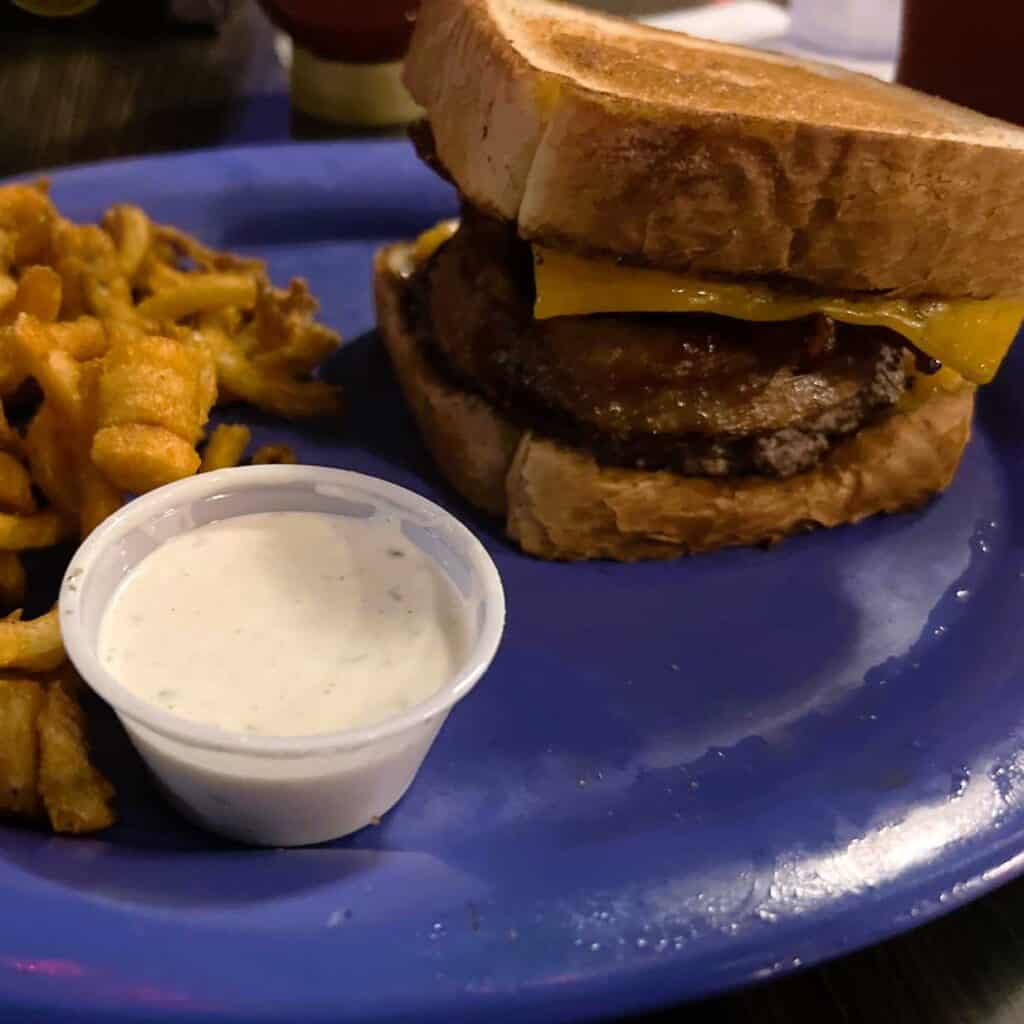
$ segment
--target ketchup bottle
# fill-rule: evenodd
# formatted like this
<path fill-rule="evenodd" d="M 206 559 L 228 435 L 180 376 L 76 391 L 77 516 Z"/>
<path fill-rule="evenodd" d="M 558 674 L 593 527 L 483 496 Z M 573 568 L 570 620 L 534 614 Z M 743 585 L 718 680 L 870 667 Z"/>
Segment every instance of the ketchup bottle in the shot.
<path fill-rule="evenodd" d="M 259 0 L 269 17 L 292 38 L 291 98 L 295 107 L 317 119 L 356 125 L 379 126 L 399 124 L 415 119 L 421 112 L 400 82 L 401 66 L 413 29 L 419 0 Z"/>

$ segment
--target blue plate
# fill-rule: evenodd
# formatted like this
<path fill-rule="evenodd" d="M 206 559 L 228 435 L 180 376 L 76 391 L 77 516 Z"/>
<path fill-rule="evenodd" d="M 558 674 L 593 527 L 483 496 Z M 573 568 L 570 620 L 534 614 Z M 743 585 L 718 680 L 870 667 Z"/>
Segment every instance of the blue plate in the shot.
<path fill-rule="evenodd" d="M 981 399 L 975 435 L 954 486 L 924 511 L 796 538 L 771 551 L 740 550 L 660 564 L 543 564 L 523 556 L 441 484 L 415 433 L 371 328 L 370 261 L 379 243 L 412 233 L 454 209 L 453 195 L 398 142 L 280 147 L 190 154 L 70 170 L 53 175 L 54 198 L 74 219 L 95 219 L 107 204 L 131 200 L 221 246 L 264 254 L 278 280 L 302 273 L 350 343 L 330 370 L 350 395 L 351 413 L 335 427 L 298 431 L 256 416 L 259 438 L 291 441 L 304 459 L 378 474 L 436 499 L 467 520 L 491 550 L 508 588 L 509 620 L 503 649 L 483 683 L 456 709 L 410 793 L 381 825 L 329 846 L 288 852 L 246 851 L 198 833 L 164 806 L 109 714 L 96 715 L 99 752 L 122 792 L 123 822 L 101 838 L 71 841 L 0 826 L 0 1018 L 103 1021 L 555 1021 L 634 1011 L 770 976 L 884 938 L 973 898 L 1019 871 L 1024 843 L 1024 641 L 1023 349 Z"/>

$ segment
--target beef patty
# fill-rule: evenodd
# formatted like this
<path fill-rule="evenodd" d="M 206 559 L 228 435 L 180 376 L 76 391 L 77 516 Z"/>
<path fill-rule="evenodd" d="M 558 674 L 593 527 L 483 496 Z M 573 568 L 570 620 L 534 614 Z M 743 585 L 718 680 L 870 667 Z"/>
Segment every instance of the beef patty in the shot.
<path fill-rule="evenodd" d="M 833 445 L 901 398 L 906 386 L 902 340 L 884 329 L 849 327 L 820 316 L 781 323 L 751 323 L 713 315 L 647 314 L 568 316 L 539 321 L 532 317 L 534 293 L 530 250 L 511 226 L 466 207 L 461 228 L 420 270 L 410 292 L 410 319 L 437 368 L 462 387 L 488 399 L 515 423 L 590 450 L 601 462 L 706 476 L 757 474 L 785 477 L 814 466 Z"/>

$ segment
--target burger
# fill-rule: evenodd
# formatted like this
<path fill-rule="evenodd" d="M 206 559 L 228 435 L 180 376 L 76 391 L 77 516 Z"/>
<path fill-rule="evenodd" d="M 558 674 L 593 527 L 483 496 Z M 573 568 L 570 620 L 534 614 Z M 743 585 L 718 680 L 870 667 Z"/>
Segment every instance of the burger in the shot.
<path fill-rule="evenodd" d="M 461 217 L 380 252 L 374 265 L 378 324 L 409 406 L 441 472 L 468 501 L 498 518 L 523 550 L 547 559 L 654 558 L 778 540 L 791 533 L 916 508 L 950 484 L 969 438 L 976 387 L 992 379 L 1024 316 L 1024 131 L 922 94 L 832 67 L 700 40 L 545 0 L 424 0 L 408 54 L 404 80 L 426 116 L 411 132 L 421 157 L 459 190 Z"/>

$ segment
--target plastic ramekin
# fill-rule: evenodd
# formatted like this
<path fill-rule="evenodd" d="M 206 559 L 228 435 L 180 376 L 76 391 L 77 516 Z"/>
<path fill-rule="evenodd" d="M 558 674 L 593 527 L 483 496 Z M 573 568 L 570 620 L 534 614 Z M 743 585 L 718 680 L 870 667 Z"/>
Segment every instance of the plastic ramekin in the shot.
<path fill-rule="evenodd" d="M 389 811 L 406 792 L 454 704 L 471 690 L 493 660 L 504 628 L 505 602 L 499 574 L 487 552 L 469 530 L 441 508 L 411 491 L 378 479 L 348 471 L 314 466 L 267 465 L 229 469 L 187 478 L 135 499 L 94 531 L 73 556 L 60 592 L 60 620 L 68 656 L 89 686 L 114 709 L 132 741 L 172 803 L 188 817 L 209 830 L 253 845 L 294 846 L 323 842 L 356 831 Z M 124 577 L 153 550 L 177 535 L 229 517 L 276 511 L 306 511 L 353 517 L 392 516 L 405 535 L 452 580 L 463 604 L 471 636 L 464 662 L 430 699 L 372 726 L 301 737 L 270 737 L 236 733 L 169 713 L 133 693 L 106 670 L 97 653 L 100 628 L 107 606 Z M 294 639 L 296 659 L 302 657 L 301 638 L 281 637 L 285 645 Z"/>

